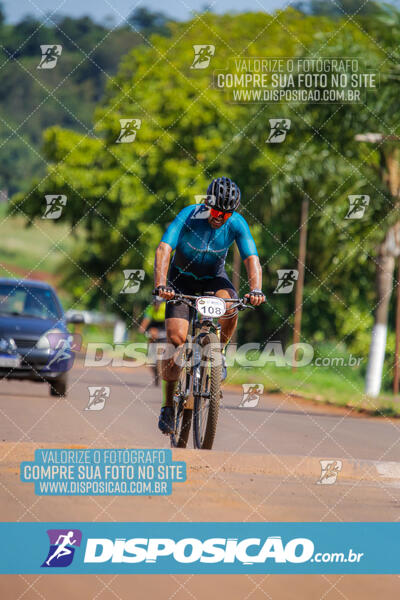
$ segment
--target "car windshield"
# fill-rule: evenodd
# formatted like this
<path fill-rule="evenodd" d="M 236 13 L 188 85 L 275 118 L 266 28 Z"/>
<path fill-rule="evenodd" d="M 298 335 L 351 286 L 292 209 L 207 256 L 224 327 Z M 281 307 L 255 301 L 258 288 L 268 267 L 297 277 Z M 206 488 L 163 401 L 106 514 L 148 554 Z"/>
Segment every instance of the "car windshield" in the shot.
<path fill-rule="evenodd" d="M 0 316 L 9 315 L 25 317 L 30 317 L 46 319 L 57 319 L 62 316 L 53 292 L 49 289 L 32 286 L 25 284 L 4 284 L 0 283 Z"/>

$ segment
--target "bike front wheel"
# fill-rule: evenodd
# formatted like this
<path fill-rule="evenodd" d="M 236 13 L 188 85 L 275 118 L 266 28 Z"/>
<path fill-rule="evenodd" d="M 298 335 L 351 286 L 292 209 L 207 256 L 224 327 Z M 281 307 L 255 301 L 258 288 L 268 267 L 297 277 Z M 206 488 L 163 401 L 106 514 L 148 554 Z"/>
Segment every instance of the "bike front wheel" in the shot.
<path fill-rule="evenodd" d="M 194 447 L 200 449 L 212 449 L 215 437 L 219 412 L 221 380 L 222 376 L 222 360 L 219 340 L 217 335 L 213 333 L 208 333 L 198 341 L 202 347 L 200 371 L 200 394 L 194 396 L 193 435 Z"/>
<path fill-rule="evenodd" d="M 156 363 L 154 366 L 154 380 L 155 386 L 159 387 L 161 380 L 162 377 L 161 360 L 157 359 Z"/>
<path fill-rule="evenodd" d="M 189 436 L 192 420 L 192 409 L 186 409 L 184 402 L 182 399 L 186 394 L 187 382 L 187 375 L 186 368 L 183 368 L 179 379 L 174 401 L 174 433 L 170 435 L 171 442 L 171 446 L 174 447 L 186 448 Z"/>

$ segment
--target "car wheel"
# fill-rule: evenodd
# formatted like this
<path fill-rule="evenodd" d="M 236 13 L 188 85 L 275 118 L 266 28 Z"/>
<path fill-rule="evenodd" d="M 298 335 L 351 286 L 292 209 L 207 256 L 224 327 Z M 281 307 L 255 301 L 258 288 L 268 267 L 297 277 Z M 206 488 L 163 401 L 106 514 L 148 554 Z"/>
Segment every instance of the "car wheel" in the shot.
<path fill-rule="evenodd" d="M 61 376 L 57 378 L 50 382 L 49 381 L 50 389 L 50 395 L 59 397 L 68 395 L 67 394 L 67 379 L 65 375 L 61 375 Z"/>

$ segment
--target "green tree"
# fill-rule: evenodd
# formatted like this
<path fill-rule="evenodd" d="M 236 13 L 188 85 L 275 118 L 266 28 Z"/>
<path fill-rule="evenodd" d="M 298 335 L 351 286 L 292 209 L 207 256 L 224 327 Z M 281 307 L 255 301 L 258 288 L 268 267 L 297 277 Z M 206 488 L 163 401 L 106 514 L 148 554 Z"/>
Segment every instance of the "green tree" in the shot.
<path fill-rule="evenodd" d="M 268 57 L 319 55 L 322 46 L 324 56 L 367 56 L 371 67 L 379 66 L 384 53 L 358 25 L 344 18 L 339 30 L 335 21 L 321 16 L 300 17 L 297 11 L 290 9 L 272 15 L 246 13 L 238 16 L 205 14 L 189 23 L 170 23 L 170 39 L 157 35 L 150 36 L 149 46 L 137 48 L 124 59 L 95 114 L 94 137 L 54 128 L 46 132 L 44 150 L 49 165 L 45 182 L 33 182 L 28 193 L 14 199 L 32 219 L 41 214 L 44 193 L 66 193 L 69 201 L 65 216 L 72 228 L 78 225 L 86 232 L 68 263 L 67 284 L 77 300 L 90 306 L 104 305 L 127 316 L 131 311 L 132 297 L 118 294 L 123 284 L 122 269 L 145 268 L 147 281 L 136 301 L 145 303 L 152 286 L 154 250 L 165 228 L 183 206 L 194 202 L 194 194 L 204 194 L 209 180 L 216 175 L 229 174 L 243 189 L 242 213 L 249 223 L 261 255 L 268 305 L 241 319 L 241 337 L 256 339 L 289 339 L 292 327 L 293 297 L 273 296 L 278 268 L 296 268 L 300 203 L 305 196 L 311 198 L 303 332 L 305 339 L 328 339 L 345 336 L 347 341 L 366 351 L 371 320 L 368 316 L 372 305 L 374 261 L 371 257 L 381 234 L 374 225 L 389 216 L 386 189 L 376 169 L 376 155 L 366 162 L 365 147 L 354 142 L 354 134 L 374 126 L 380 97 L 370 96 L 367 109 L 356 105 L 230 105 L 212 82 L 213 69 L 226 69 L 230 59 L 236 56 L 266 56 L 266 32 L 268 32 Z M 348 194 L 366 193 L 372 186 L 375 194 L 367 222 L 345 222 Z M 293 122 L 286 144 L 265 144 L 269 129 L 268 118 L 289 117 Z M 193 46 L 203 40 L 217 47 L 210 69 L 192 70 Z M 115 144 L 120 132 L 120 119 L 141 119 L 141 126 L 132 144 Z M 241 294 L 248 290 L 242 271 Z"/>
<path fill-rule="evenodd" d="M 381 9 L 379 3 L 370 1 L 366 2 L 362 0 L 340 0 L 333 2 L 329 0 L 313 0 L 303 1 L 301 0 L 293 4 L 294 8 L 306 14 L 321 15 L 336 18 L 353 15 L 357 17 L 367 15 L 375 15 L 379 13 Z"/>
<path fill-rule="evenodd" d="M 141 36 L 125 26 L 111 31 L 104 26 L 96 24 L 88 17 L 79 18 L 59 17 L 42 24 L 33 17 L 25 17 L 15 25 L 4 24 L 0 9 L 0 27 L 2 34 L 3 59 L 0 65 L 0 96 L 1 138 L 3 145 L 3 159 L 1 169 L 2 185 L 6 185 L 12 193 L 22 190 L 28 185 L 32 173 L 44 177 L 46 162 L 39 156 L 43 133 L 46 128 L 57 125 L 71 128 L 84 134 L 90 131 L 95 105 L 103 95 L 106 83 L 115 73 L 121 57 L 143 41 Z M 55 69 L 43 71 L 37 69 L 40 58 L 40 44 L 61 44 L 63 48 L 61 57 Z"/>
<path fill-rule="evenodd" d="M 168 32 L 167 25 L 168 20 L 171 20 L 162 12 L 149 10 L 145 7 L 137 7 L 128 18 L 128 22 L 133 26 L 135 30 L 141 32 L 145 37 L 155 33 L 164 35 Z"/>
<path fill-rule="evenodd" d="M 169 28 L 175 42 L 173 55 L 170 51 L 171 43 L 161 36 L 152 36 L 149 47 L 137 49 L 123 60 L 119 72 L 108 87 L 105 98 L 95 117 L 95 139 L 55 128 L 46 132 L 44 150 L 49 166 L 44 182 L 34 181 L 28 194 L 17 197 L 16 202 L 32 219 L 41 214 L 44 193 L 65 193 L 68 197 L 68 209 L 65 216 L 73 227 L 79 223 L 86 231 L 85 244 L 78 247 L 70 263 L 74 275 L 67 278 L 75 296 L 90 305 L 105 303 L 112 309 L 128 310 L 131 298 L 118 296 L 122 283 L 122 268 L 145 268 L 149 279 L 143 294 L 149 294 L 155 247 L 165 227 L 182 207 L 194 201 L 194 195 L 204 193 L 210 177 L 228 172 L 243 188 L 250 204 L 260 187 L 260 180 L 268 180 L 271 163 L 270 150 L 264 150 L 265 132 L 265 114 L 258 122 L 261 133 L 250 126 L 260 109 L 226 104 L 220 92 L 211 86 L 209 72 L 189 69 L 193 59 L 193 45 L 204 38 L 219 48 L 212 67 L 224 68 L 234 49 L 239 55 L 245 40 L 252 40 L 257 27 L 269 28 L 269 51 L 272 56 L 290 56 L 298 51 L 299 43 L 311 43 L 316 20 L 311 16 L 299 34 L 299 41 L 287 34 L 271 15 L 217 16 L 207 13 L 188 28 L 188 24 L 172 23 Z M 258 240 L 263 259 L 278 248 L 274 235 L 264 241 L 262 225 L 271 209 L 268 199 L 260 209 L 256 201 L 246 215 L 246 201 L 243 209 Z M 130 117 L 142 119 L 142 124 L 134 144 L 115 144 L 120 128 L 119 120 Z M 288 10 L 280 16 L 286 27 L 296 29 L 297 13 Z M 249 53 L 258 56 L 264 52 L 264 41 L 260 39 L 249 44 Z M 320 26 L 330 32 L 333 25 L 320 19 Z M 268 163 L 259 161 L 260 145 Z"/>

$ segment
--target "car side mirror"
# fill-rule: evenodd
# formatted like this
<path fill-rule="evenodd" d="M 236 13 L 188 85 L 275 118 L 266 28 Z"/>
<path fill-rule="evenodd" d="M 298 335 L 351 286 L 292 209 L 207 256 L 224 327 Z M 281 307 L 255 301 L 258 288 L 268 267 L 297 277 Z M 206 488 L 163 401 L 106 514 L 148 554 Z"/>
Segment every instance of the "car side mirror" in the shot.
<path fill-rule="evenodd" d="M 68 316 L 67 319 L 67 323 L 70 324 L 81 324 L 85 322 L 84 316 L 82 314 L 78 313 L 74 313 L 74 314 Z"/>

